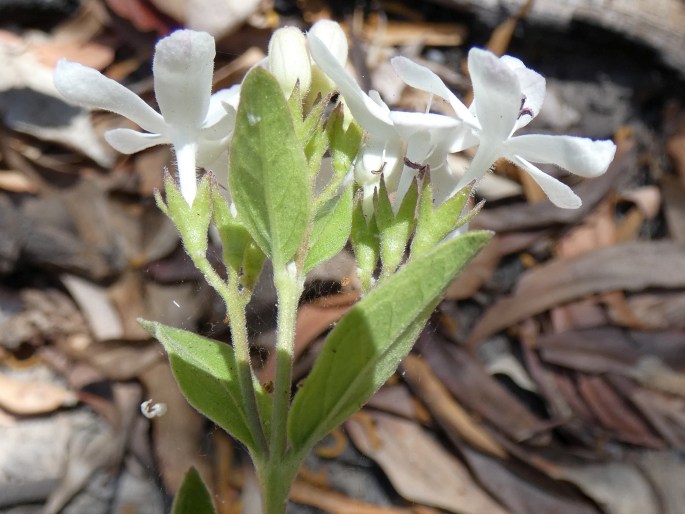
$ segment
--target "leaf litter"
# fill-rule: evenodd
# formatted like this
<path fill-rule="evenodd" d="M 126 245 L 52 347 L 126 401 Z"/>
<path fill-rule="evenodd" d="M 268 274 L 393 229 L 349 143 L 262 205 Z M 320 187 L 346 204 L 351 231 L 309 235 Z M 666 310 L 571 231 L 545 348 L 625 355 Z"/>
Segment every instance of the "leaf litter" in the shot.
<path fill-rule="evenodd" d="M 230 334 L 218 301 L 199 282 L 168 223 L 156 213 L 151 195 L 170 160 L 167 150 L 154 148 L 132 157 L 116 156 L 102 141 L 102 131 L 121 122 L 107 113 L 90 113 L 59 103 L 47 78 L 62 54 L 94 66 L 150 99 L 149 60 L 155 39 L 177 25 L 206 26 L 221 35 L 215 79 L 223 88 L 234 83 L 262 57 L 270 33 L 279 23 L 302 25 L 320 17 L 352 14 L 350 29 L 358 66 L 366 56 L 370 80 L 384 83 L 381 55 L 411 54 L 430 66 L 462 96 L 469 92 L 460 57 L 473 44 L 520 56 L 549 77 L 549 97 L 539 129 L 615 138 L 620 153 L 605 176 L 571 185 L 583 200 L 582 209 L 570 211 L 553 208 L 513 167 L 499 164 L 482 188 L 488 202 L 471 226 L 497 230 L 497 236 L 456 282 L 396 377 L 365 408 L 363 417 L 346 423 L 333 450 L 313 456 L 307 465 L 331 472 L 325 481 L 304 469 L 292 492 L 292 512 L 456 512 L 676 514 L 685 510 L 682 488 L 685 464 L 678 450 L 685 446 L 685 145 L 685 98 L 665 83 L 683 83 L 676 71 L 633 49 L 654 43 L 639 33 L 630 52 L 610 29 L 595 27 L 595 46 L 539 16 L 545 2 L 527 2 L 527 13 L 508 0 L 497 10 L 456 0 L 461 10 L 402 2 L 384 5 L 384 13 L 340 12 L 334 3 L 302 1 L 296 9 L 276 9 L 268 2 L 227 2 L 219 16 L 206 9 L 182 10 L 181 3 L 87 0 L 72 15 L 41 31 L 22 25 L 0 32 L 1 63 L 0 112 L 4 121 L 0 137 L 0 378 L 0 509 L 41 502 L 55 513 L 64 506 L 95 514 L 136 504 L 141 512 L 163 513 L 164 494 L 173 494 L 189 462 L 199 468 L 210 486 L 226 496 L 219 513 L 237 512 L 241 493 L 246 506 L 254 505 L 255 486 L 236 443 L 212 433 L 178 393 L 161 350 L 132 321 L 140 315 L 228 340 Z M 318 271 L 298 320 L 298 379 L 305 377 L 326 332 L 357 297 L 348 261 L 343 259 Z M 250 329 L 267 334 L 273 327 L 273 294 L 262 285 L 257 291 Z M 149 397 L 167 403 L 167 414 L 150 422 L 139 415 L 139 402 Z M 262 335 L 254 354 L 266 381 L 270 370 L 269 335 Z M 634 54 L 635 77 L 619 76 L 610 62 Z M 384 84 L 397 93 L 396 108 L 423 101 L 413 92 Z M 595 14 L 587 0 L 576 6 L 592 20 Z M 630 24 L 613 30 L 636 36 Z M 107 485 L 118 476 L 119 491 Z M 625 83 L 642 84 L 625 93 Z M 473 26 L 465 13 L 482 20 Z"/>

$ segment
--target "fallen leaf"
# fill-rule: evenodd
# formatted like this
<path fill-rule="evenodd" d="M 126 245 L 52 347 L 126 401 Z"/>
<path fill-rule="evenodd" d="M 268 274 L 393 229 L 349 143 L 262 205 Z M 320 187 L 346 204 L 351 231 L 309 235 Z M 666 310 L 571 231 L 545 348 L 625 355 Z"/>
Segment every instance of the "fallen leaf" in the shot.
<path fill-rule="evenodd" d="M 375 429 L 381 444 L 379 448 L 375 448 L 367 432 L 354 422 L 345 423 L 347 430 L 355 445 L 364 453 L 380 465 L 399 494 L 407 500 L 461 514 L 506 514 L 508 511 L 499 505 L 476 484 L 465 466 L 447 452 L 416 423 L 378 413 L 372 414 L 375 424 Z"/>
<path fill-rule="evenodd" d="M 437 422 L 451 440 L 454 434 L 477 449 L 487 454 L 502 458 L 506 457 L 506 452 L 477 421 L 473 419 L 449 393 L 427 364 L 420 357 L 410 354 L 402 362 L 401 366 L 403 379 L 408 382 L 417 396 L 427 407 Z"/>
<path fill-rule="evenodd" d="M 62 407 L 73 407 L 79 400 L 74 392 L 56 384 L 31 380 L 24 380 L 11 377 L 0 372 L 0 407 L 14 414 L 21 415 L 33 415 L 49 413 Z"/>
<path fill-rule="evenodd" d="M 536 437 L 540 442 L 548 438 L 548 434 L 541 433 L 546 425 L 533 414 L 496 380 L 488 374 L 477 360 L 462 348 L 438 338 L 437 333 L 427 337 L 425 332 L 420 337 L 417 349 L 443 384 L 464 408 L 488 421 L 492 425 L 515 441 L 521 441 Z"/>
<path fill-rule="evenodd" d="M 588 463 L 557 463 L 553 464 L 555 478 L 573 483 L 581 489 L 587 496 L 591 498 L 608 514 L 661 514 L 662 512 L 650 482 L 633 466 L 626 462 Z"/>
<path fill-rule="evenodd" d="M 660 184 L 663 197 L 664 214 L 668 225 L 669 234 L 673 240 L 681 244 L 685 244 L 685 167 L 683 173 L 683 179 L 679 180 L 676 178 L 668 176 L 663 177 Z M 685 133 L 682 140 L 685 144 Z"/>
<path fill-rule="evenodd" d="M 407 508 L 376 506 L 344 495 L 338 492 L 316 486 L 308 483 L 302 480 L 297 480 L 293 485 L 290 494 L 290 501 L 304 505 L 311 506 L 331 514 L 418 514 L 414 508 Z M 426 509 L 424 514 L 438 514 L 438 511 L 431 509 Z"/>
<path fill-rule="evenodd" d="M 521 278 L 513 294 L 498 301 L 483 315 L 470 334 L 468 344 L 473 345 L 495 333 L 527 318 L 543 312 L 557 305 L 593 294 L 618 290 L 629 291 L 638 291 L 653 287 L 671 289 L 685 287 L 685 252 L 680 245 L 667 241 L 645 242 L 641 241 L 607 247 L 572 258 L 554 260 L 549 263 L 527 271 Z"/>
<path fill-rule="evenodd" d="M 553 480 L 541 473 L 511 459 L 505 462 L 479 452 L 462 444 L 459 448 L 470 468 L 484 488 L 515 514 L 599 514 L 598 509 L 589 501 L 572 489 L 559 482 Z"/>

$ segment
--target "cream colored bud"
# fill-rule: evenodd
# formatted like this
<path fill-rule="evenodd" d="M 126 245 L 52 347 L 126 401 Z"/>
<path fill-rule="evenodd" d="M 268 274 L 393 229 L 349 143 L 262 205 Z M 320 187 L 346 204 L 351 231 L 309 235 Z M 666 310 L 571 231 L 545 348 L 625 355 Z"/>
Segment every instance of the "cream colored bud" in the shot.
<path fill-rule="evenodd" d="M 304 34 L 297 27 L 284 27 L 274 32 L 269 43 L 268 52 L 268 69 L 276 78 L 280 84 L 286 96 L 290 96 L 299 78 L 301 92 L 304 96 L 310 88 L 311 82 L 311 64 Z"/>

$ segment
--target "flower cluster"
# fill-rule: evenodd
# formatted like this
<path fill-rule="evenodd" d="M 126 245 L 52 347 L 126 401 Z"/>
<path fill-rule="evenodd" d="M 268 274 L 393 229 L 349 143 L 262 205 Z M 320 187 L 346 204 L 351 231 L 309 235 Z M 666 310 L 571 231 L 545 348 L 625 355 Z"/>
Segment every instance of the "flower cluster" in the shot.
<path fill-rule="evenodd" d="M 382 175 L 398 206 L 420 170 L 430 170 L 435 203 L 440 204 L 465 185 L 482 177 L 498 159 L 507 159 L 526 171 L 541 187 L 554 204 L 563 208 L 578 208 L 581 202 L 569 187 L 540 170 L 533 163 L 553 164 L 583 177 L 596 177 L 606 170 L 615 153 L 615 145 L 609 141 L 595 141 L 581 137 L 529 134 L 513 135 L 538 115 L 545 95 L 545 79 L 512 56 L 498 57 L 485 50 L 474 48 L 468 53 L 468 67 L 473 86 L 473 102 L 468 108 L 449 89 L 436 74 L 404 57 L 394 57 L 392 64 L 397 74 L 406 84 L 447 100 L 454 112 L 453 116 L 425 113 L 391 111 L 375 90 L 366 94 L 345 69 L 348 50 L 345 34 L 337 23 L 325 20 L 316 23 L 305 37 L 299 29 L 288 27 L 276 31 L 270 43 L 268 56 L 262 63 L 278 80 L 287 98 L 298 87 L 305 103 L 311 106 L 317 96 L 337 91 L 341 96 L 346 110 L 365 131 L 364 143 L 353 165 L 354 180 L 363 191 L 363 211 L 368 215 L 373 211 L 373 196 Z M 54 79 L 57 88 L 66 99 L 80 105 L 113 111 L 137 123 L 145 132 L 123 129 L 111 130 L 104 136 L 113 147 L 124 153 L 133 153 L 157 144 L 171 144 L 175 150 L 181 191 L 188 203 L 192 203 L 197 189 L 196 166 L 212 169 L 224 184 L 228 171 L 228 153 L 239 97 L 240 85 L 211 94 L 212 73 L 215 50 L 213 37 L 203 32 L 179 30 L 158 42 L 153 65 L 155 93 L 160 112 L 156 112 L 131 91 L 96 71 L 72 62 L 60 61 Z M 449 167 L 446 155 L 477 146 L 469 171 L 459 178 Z"/>

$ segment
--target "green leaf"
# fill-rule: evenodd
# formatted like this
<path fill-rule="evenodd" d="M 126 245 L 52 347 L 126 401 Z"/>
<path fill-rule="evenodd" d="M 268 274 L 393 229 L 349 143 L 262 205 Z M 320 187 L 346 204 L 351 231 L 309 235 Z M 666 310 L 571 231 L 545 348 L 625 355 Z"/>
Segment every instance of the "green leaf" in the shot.
<path fill-rule="evenodd" d="M 320 263 L 330 259 L 342 250 L 350 235 L 352 221 L 353 199 L 351 183 L 339 196 L 334 196 L 319 209 L 315 218 L 310 239 L 310 248 L 305 259 L 304 272 L 306 273 Z"/>
<path fill-rule="evenodd" d="M 242 404 L 242 399 L 234 353 L 231 346 L 184 330 L 173 328 L 159 323 L 138 319 L 139 323 L 155 338 L 162 343 L 168 354 L 173 374 L 183 394 L 191 405 L 249 448 L 254 449 L 255 445 Z M 266 394 L 258 389 L 257 394 Z"/>
<path fill-rule="evenodd" d="M 374 213 L 368 223 L 363 213 L 362 202 L 361 197 L 358 197 L 353 210 L 352 227 L 350 238 L 357 265 L 362 290 L 363 294 L 370 290 L 373 284 L 373 275 L 376 269 L 379 256 L 380 240 Z"/>
<path fill-rule="evenodd" d="M 468 221 L 465 217 L 459 218 L 472 191 L 472 186 L 468 185 L 444 202 L 437 208 L 433 208 L 432 190 L 428 174 L 424 179 L 424 183 L 419 202 L 416 229 L 412 243 L 410 258 L 415 258 L 429 251 L 451 232 Z"/>
<path fill-rule="evenodd" d="M 250 72 L 243 81 L 234 135 L 232 140 L 229 181 L 231 193 L 241 220 L 255 241 L 265 254 L 273 260 L 276 268 L 280 268 L 293 258 L 300 247 L 310 219 L 311 187 L 307 161 L 301 144 L 296 135 L 289 109 L 278 82 L 264 69 L 257 67 Z"/>
<path fill-rule="evenodd" d="M 215 514 L 216 512 L 209 492 L 198 472 L 194 467 L 191 467 L 187 473 L 181 486 L 174 500 L 172 508 L 172 514 Z"/>
<path fill-rule="evenodd" d="M 288 422 L 288 431 L 295 453 L 309 449 L 330 431 L 359 409 L 390 376 L 410 349 L 423 326 L 450 283 L 465 265 L 484 245 L 492 237 L 490 232 L 473 232 L 445 242 L 424 256 L 404 266 L 374 289 L 345 315 L 330 334 L 312 370 L 294 399 Z"/>

